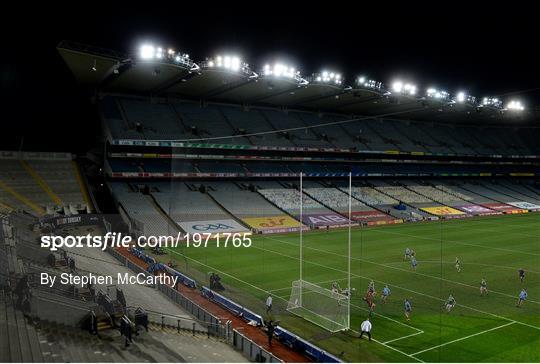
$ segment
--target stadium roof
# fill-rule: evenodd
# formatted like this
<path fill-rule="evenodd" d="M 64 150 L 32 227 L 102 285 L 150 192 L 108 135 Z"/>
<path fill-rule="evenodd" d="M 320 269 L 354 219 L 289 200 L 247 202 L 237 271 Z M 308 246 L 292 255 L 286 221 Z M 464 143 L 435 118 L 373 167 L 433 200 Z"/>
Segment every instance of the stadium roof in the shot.
<path fill-rule="evenodd" d="M 189 59 L 188 55 L 157 49 L 160 53 L 155 57 L 153 53 L 145 59 L 140 57 L 63 40 L 57 47 L 59 52 L 78 81 L 88 87 L 104 92 L 176 97 L 195 100 L 215 101 L 249 105 L 258 105 L 292 109 L 312 110 L 318 112 L 334 112 L 354 115 L 390 117 L 404 119 L 460 124 L 512 124 L 516 126 L 539 123 L 538 109 L 512 110 L 491 103 L 492 99 L 484 99 L 477 102 L 470 102 L 466 95 L 452 97 L 446 93 L 431 89 L 427 92 L 417 92 L 413 95 L 397 91 L 402 89 L 402 85 L 392 85 L 393 89 L 389 89 L 380 83 L 366 79 L 349 81 L 345 79 L 338 82 L 323 82 L 331 80 L 328 75 L 315 74 L 305 79 L 296 71 L 283 66 L 269 65 L 252 71 L 247 64 L 238 64 L 236 68 L 215 67 L 214 60 L 205 60 L 199 64 Z M 285 68 L 284 77 L 278 77 L 271 72 L 277 67 Z"/>

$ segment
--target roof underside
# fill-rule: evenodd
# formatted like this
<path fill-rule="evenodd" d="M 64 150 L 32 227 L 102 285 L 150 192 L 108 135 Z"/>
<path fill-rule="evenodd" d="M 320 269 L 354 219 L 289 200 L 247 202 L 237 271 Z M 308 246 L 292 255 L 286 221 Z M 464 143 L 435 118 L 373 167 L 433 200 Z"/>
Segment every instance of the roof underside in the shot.
<path fill-rule="evenodd" d="M 212 69 L 193 71 L 184 66 L 156 61 L 137 61 L 112 51 L 105 51 L 93 47 L 61 43 L 58 47 L 58 51 L 78 81 L 89 88 L 108 93 L 121 93 L 158 96 L 172 96 L 186 99 L 224 102 L 333 113 L 368 116 L 390 116 L 403 119 L 459 124 L 513 125 L 518 126 L 540 124 L 540 117 L 531 111 L 516 113 L 503 113 L 499 110 L 484 107 L 479 109 L 473 105 L 444 103 L 407 96 L 390 95 L 372 90 L 311 83 L 307 85 L 300 85 L 292 80 L 260 77 L 254 78 L 246 74 L 229 72 Z"/>

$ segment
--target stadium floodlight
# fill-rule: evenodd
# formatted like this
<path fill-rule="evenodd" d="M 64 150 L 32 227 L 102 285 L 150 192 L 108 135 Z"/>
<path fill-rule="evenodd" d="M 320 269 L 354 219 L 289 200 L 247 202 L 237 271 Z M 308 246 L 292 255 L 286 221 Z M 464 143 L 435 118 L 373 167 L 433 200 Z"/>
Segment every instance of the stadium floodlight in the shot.
<path fill-rule="evenodd" d="M 357 86 L 361 88 L 365 88 L 370 89 L 379 90 L 379 91 L 383 89 L 383 85 L 382 82 L 367 78 L 366 76 L 359 76 L 357 79 Z"/>
<path fill-rule="evenodd" d="M 241 57 L 234 55 L 218 55 L 213 58 L 208 58 L 204 64 L 205 68 L 216 69 L 220 69 L 234 72 L 238 72 L 251 73 L 248 64 L 242 61 Z"/>
<path fill-rule="evenodd" d="M 433 99 L 440 100 L 442 101 L 447 100 L 450 98 L 450 94 L 448 92 L 441 90 L 440 90 L 433 88 L 428 88 L 426 92 L 426 96 Z"/>
<path fill-rule="evenodd" d="M 278 62 L 272 64 L 265 64 L 262 71 L 262 75 L 266 77 L 270 77 L 290 79 L 297 81 L 300 85 L 306 85 L 310 82 L 301 77 L 300 71 L 293 67 L 284 63 Z M 321 81 L 323 76 L 321 74 Z M 328 75 L 329 78 L 329 72 Z"/>
<path fill-rule="evenodd" d="M 327 72 L 326 70 L 319 73 L 313 74 L 311 80 L 320 83 L 339 85 L 343 84 L 343 79 L 341 74 L 336 72 L 328 71 Z"/>
<path fill-rule="evenodd" d="M 521 103 L 520 101 L 516 100 L 512 100 L 506 105 L 506 109 L 511 110 L 519 111 L 523 111 L 525 108 Z"/>
<path fill-rule="evenodd" d="M 498 108 L 502 108 L 502 102 L 500 99 L 493 97 L 485 97 L 482 99 L 481 106 L 488 107 Z"/>
<path fill-rule="evenodd" d="M 145 60 L 152 59 L 153 59 L 155 54 L 155 48 L 151 45 L 142 45 L 140 48 L 140 55 L 141 59 L 147 59 Z"/>
<path fill-rule="evenodd" d="M 454 103 L 458 103 L 462 104 L 466 103 L 471 104 L 476 104 L 476 97 L 472 96 L 468 94 L 464 91 L 459 91 L 453 99 Z"/>
<path fill-rule="evenodd" d="M 393 92 L 402 94 L 407 95 L 415 95 L 416 93 L 416 87 L 414 84 L 408 83 L 402 83 L 404 82 L 397 80 L 399 81 L 394 81 L 392 84 L 392 90 Z"/>
<path fill-rule="evenodd" d="M 162 60 L 167 60 L 172 62 L 188 64 L 190 63 L 188 54 L 183 54 L 175 51 L 171 48 L 165 49 L 161 47 L 156 47 L 149 44 L 145 44 L 140 47 L 139 51 L 139 55 L 141 59 L 146 60 L 151 60 L 155 59 Z"/>

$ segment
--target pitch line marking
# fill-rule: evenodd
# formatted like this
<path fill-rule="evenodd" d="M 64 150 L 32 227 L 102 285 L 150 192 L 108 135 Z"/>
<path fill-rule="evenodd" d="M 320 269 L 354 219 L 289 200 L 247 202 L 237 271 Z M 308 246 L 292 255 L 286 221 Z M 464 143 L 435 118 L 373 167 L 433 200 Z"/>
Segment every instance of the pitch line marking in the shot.
<path fill-rule="evenodd" d="M 513 320 L 493 313 L 484 311 L 460 304 L 455 304 L 458 306 L 480 313 L 492 316 L 506 321 L 510 321 L 539 330 L 540 330 L 540 327 L 530 324 L 525 323 L 520 321 Z M 446 300 L 427 294 L 419 292 L 403 287 L 392 284 L 392 286 L 402 290 L 410 292 L 418 295 L 427 297 L 441 302 L 445 302 Z M 277 255 L 281 255 L 292 259 L 299 260 L 299 258 L 290 256 L 274 251 L 253 246 L 251 247 L 254 248 L 273 253 Z M 307 261 L 311 264 L 319 266 L 327 269 L 336 271 L 342 273 L 347 274 L 347 272 L 336 268 L 325 266 L 321 264 L 313 262 Z M 387 283 L 373 278 L 359 275 L 352 273 L 350 275 L 359 278 L 372 280 L 375 282 L 383 284 Z"/>
<path fill-rule="evenodd" d="M 500 248 L 488 246 L 469 243 L 462 242 L 454 240 L 444 240 L 444 242 L 452 243 L 460 245 L 478 247 L 486 249 L 497 250 L 514 253 L 531 255 L 536 256 L 540 256 L 540 254 L 518 251 L 510 249 Z M 375 228 L 372 228 L 365 231 L 370 232 L 375 232 L 384 233 L 401 236 L 405 236 L 419 239 L 424 240 L 437 241 L 441 241 L 441 239 L 425 237 L 415 235 L 411 234 L 399 233 L 387 231 Z M 309 233 L 310 235 L 314 235 L 329 234 L 341 232 L 342 231 L 314 231 Z M 358 229 L 353 231 L 359 231 Z M 411 225 L 405 225 L 408 226 L 413 226 Z"/>
<path fill-rule="evenodd" d="M 421 332 L 417 332 L 409 335 L 404 336 L 394 339 L 384 342 L 384 344 L 388 344 L 397 341 L 414 336 L 424 333 L 422 330 Z"/>
<path fill-rule="evenodd" d="M 425 240 L 444 242 L 448 243 L 452 243 L 460 245 L 478 247 L 486 249 L 497 250 L 508 252 L 523 254 L 535 256 L 540 256 L 540 254 L 526 252 L 509 249 L 493 247 L 482 245 L 477 244 L 467 243 L 451 240 L 439 239 L 435 238 L 423 237 L 410 234 L 399 233 L 381 230 L 375 230 L 375 229 L 371 231 L 401 236 L 405 236 L 418 239 Z"/>
<path fill-rule="evenodd" d="M 170 249 L 171 248 L 165 248 L 165 250 L 177 255 L 183 256 L 187 259 L 194 261 L 199 264 L 205 266 L 214 270 L 222 274 L 230 277 L 254 288 L 265 293 L 268 293 L 281 300 L 288 302 L 288 301 L 281 297 L 273 294 L 272 293 L 250 283 L 244 281 L 232 275 L 227 273 L 208 265 L 198 261 L 190 257 L 188 257 Z M 371 339 L 375 342 L 390 349 L 408 357 L 417 361 L 424 363 L 421 359 L 416 358 L 411 355 L 404 352 L 400 350 L 375 339 Z M 360 333 L 356 330 L 351 329 L 349 330 L 358 334 Z M 379 315 L 386 318 L 389 317 Z M 419 330 L 411 326 L 409 326 L 417 330 Z M 354 307 L 360 307 L 354 305 Z M 402 323 L 400 324 L 407 325 Z"/>
<path fill-rule="evenodd" d="M 187 259 L 194 261 L 201 265 L 205 266 L 232 278 L 265 293 L 268 293 L 281 300 L 286 301 L 285 299 L 250 283 L 244 281 L 234 276 L 213 267 L 181 254 L 166 247 L 165 250 L 177 255 L 183 256 Z M 525 323 L 520 321 L 516 321 L 496 314 L 484 311 L 460 304 L 455 304 L 458 306 L 480 313 L 495 317 L 507 321 L 510 323 L 515 323 L 539 330 L 540 330 L 540 327 Z M 437 301 L 444 302 L 445 300 L 431 295 L 419 292 L 395 285 L 392 285 L 399 289 L 430 298 Z M 293 257 L 274 251 L 253 246 L 253 248 L 269 252 L 287 257 L 291 259 L 299 260 L 299 258 Z M 416 359 L 410 354 L 405 353 L 391 346 L 375 340 L 378 343 L 384 346 L 409 357 Z M 328 269 L 343 273 L 347 273 L 347 272 L 320 264 L 313 262 L 309 263 Z M 358 278 L 374 280 L 379 283 L 386 283 L 384 282 L 367 277 L 351 273 L 351 275 Z M 350 330 L 355 332 L 359 333 L 354 330 Z"/>
<path fill-rule="evenodd" d="M 502 325 L 489 329 L 473 334 L 457 339 L 426 349 L 419 351 L 415 353 L 411 354 L 411 356 L 415 356 L 425 352 L 449 345 L 453 343 L 468 339 L 479 335 L 506 327 L 514 324 L 518 322 L 516 322 L 512 321 Z"/>
<path fill-rule="evenodd" d="M 372 342 L 373 341 L 385 347 L 397 352 L 421 363 L 425 363 L 424 361 L 418 358 L 417 358 L 410 354 L 408 354 L 398 349 L 376 339 L 372 338 Z M 361 333 L 353 329 L 349 330 L 359 335 Z"/>
<path fill-rule="evenodd" d="M 479 286 L 473 286 L 469 284 L 451 280 L 445 278 L 434 276 L 416 271 L 415 274 L 438 280 L 463 286 L 470 288 L 477 289 Z M 351 257 L 351 259 L 364 262 L 371 264 L 380 266 L 404 272 L 413 273 L 409 270 L 397 267 L 387 264 L 374 262 L 366 259 Z M 325 250 L 311 247 L 305 247 L 308 249 L 319 252 L 334 255 L 339 257 L 348 258 L 344 255 Z M 516 296 L 501 292 L 493 290 L 488 290 L 490 292 L 511 298 L 517 298 Z M 294 245 L 295 244 L 278 239 L 267 237 L 262 237 L 264 238 L 290 245 Z M 538 301 L 528 300 L 530 302 L 536 304 L 540 304 Z"/>

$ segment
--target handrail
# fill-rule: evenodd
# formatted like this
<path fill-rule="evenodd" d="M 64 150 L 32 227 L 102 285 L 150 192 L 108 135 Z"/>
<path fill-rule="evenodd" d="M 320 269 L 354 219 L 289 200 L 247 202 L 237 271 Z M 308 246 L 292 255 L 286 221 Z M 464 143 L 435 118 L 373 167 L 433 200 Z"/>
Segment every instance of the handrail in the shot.
<path fill-rule="evenodd" d="M 159 311 L 149 310 L 143 307 L 127 306 L 126 309 L 131 309 L 135 310 L 139 308 L 142 308 L 145 312 L 170 318 L 191 321 L 202 324 L 216 326 L 216 324 L 210 322 L 198 320 L 198 319 L 182 316 L 160 312 Z"/>

